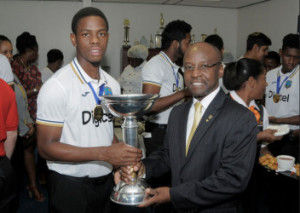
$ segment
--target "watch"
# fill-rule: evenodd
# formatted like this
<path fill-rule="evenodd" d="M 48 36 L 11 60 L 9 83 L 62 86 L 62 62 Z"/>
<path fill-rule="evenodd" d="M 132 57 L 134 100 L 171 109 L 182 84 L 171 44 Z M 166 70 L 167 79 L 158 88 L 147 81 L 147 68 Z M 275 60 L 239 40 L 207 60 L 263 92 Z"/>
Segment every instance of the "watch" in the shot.
<path fill-rule="evenodd" d="M 36 87 L 35 89 L 34 87 L 33 92 L 36 93 L 37 91 Z"/>

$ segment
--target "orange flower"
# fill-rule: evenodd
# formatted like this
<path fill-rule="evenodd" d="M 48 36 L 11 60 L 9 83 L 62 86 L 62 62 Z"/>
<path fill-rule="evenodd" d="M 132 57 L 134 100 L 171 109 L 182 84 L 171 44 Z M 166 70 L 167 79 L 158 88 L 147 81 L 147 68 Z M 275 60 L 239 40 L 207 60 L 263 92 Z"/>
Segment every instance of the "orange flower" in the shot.
<path fill-rule="evenodd" d="M 256 110 L 254 106 L 251 106 L 247 108 L 254 113 L 257 123 L 261 122 L 260 121 L 260 113 Z"/>

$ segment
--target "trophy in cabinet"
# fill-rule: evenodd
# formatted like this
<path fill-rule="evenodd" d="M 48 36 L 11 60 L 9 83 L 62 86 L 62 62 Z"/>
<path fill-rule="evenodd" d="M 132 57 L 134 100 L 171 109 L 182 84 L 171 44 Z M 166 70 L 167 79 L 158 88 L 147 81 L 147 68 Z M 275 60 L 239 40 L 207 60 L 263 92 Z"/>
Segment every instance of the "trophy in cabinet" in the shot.
<path fill-rule="evenodd" d="M 115 116 L 124 118 L 122 126 L 123 139 L 126 144 L 136 147 L 138 147 L 138 130 L 137 117 L 142 115 L 150 111 L 155 102 L 159 97 L 158 93 L 154 95 L 150 94 L 129 94 L 127 95 L 114 95 L 104 96 L 100 97 L 103 108 Z M 145 193 L 145 189 L 150 186 L 141 178 L 136 177 L 134 172 L 131 180 L 129 185 L 122 181 L 114 187 L 113 191 L 110 197 L 113 202 L 123 205 L 138 205 L 144 201 Z"/>
<path fill-rule="evenodd" d="M 124 19 L 124 23 L 123 21 L 124 27 L 124 45 L 122 46 L 126 47 L 129 47 L 129 27 L 130 21 L 128 19 Z"/>
<path fill-rule="evenodd" d="M 163 24 L 164 26 L 164 20 L 163 15 L 164 14 L 160 13 L 160 26 L 159 30 L 158 30 L 156 35 L 155 36 L 155 47 L 157 48 L 161 48 L 161 45 L 162 33 L 164 29 Z"/>

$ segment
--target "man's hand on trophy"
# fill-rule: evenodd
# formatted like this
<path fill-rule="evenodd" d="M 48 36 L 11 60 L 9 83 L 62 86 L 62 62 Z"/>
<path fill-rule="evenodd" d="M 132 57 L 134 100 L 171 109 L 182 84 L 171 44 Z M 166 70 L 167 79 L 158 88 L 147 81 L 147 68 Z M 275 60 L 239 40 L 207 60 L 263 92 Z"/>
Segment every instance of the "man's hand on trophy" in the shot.
<path fill-rule="evenodd" d="M 110 163 L 115 166 L 125 166 L 134 165 L 139 162 L 141 161 L 142 155 L 142 150 L 132 146 L 130 146 L 124 143 L 120 142 L 118 143 L 114 143 L 110 146 L 106 147 L 105 148 L 102 153 L 104 157 L 104 161 L 106 161 Z"/>
<path fill-rule="evenodd" d="M 142 177 L 145 173 L 145 168 L 143 163 L 142 162 L 138 162 L 140 163 L 137 163 L 132 166 L 124 166 L 119 168 L 115 173 L 114 180 L 115 178 L 115 183 L 118 184 L 121 180 L 127 184 L 129 184 L 132 180 L 133 179 L 137 178 L 138 177 Z M 136 173 L 137 173 L 137 177 L 136 177 Z"/>
<path fill-rule="evenodd" d="M 146 196 L 145 194 L 144 202 L 141 204 L 137 206 L 139 207 L 147 207 L 153 205 L 158 205 L 163 203 L 170 202 L 171 200 L 170 192 L 170 188 L 168 187 L 161 187 L 153 189 L 152 188 L 148 188 L 145 190 Z"/>

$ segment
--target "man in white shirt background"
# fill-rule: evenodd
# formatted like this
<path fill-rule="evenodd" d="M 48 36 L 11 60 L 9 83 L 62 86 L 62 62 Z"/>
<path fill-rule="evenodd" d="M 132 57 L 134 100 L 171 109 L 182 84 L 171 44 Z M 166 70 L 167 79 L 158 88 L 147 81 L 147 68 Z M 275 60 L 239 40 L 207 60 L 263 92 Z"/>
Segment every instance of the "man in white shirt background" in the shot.
<path fill-rule="evenodd" d="M 267 73 L 267 81 L 268 85 L 266 89 L 266 107 L 270 115 L 269 119 L 270 123 L 277 124 L 289 124 L 290 133 L 277 143 L 268 145 L 268 148 L 275 156 L 279 154 L 289 154 L 295 156 L 297 162 L 299 159 L 299 127 L 300 123 L 299 104 L 299 68 L 300 58 L 299 35 L 295 34 L 288 34 L 283 39 L 283 44 L 280 53 L 282 64 L 281 66 L 272 70 Z"/>
<path fill-rule="evenodd" d="M 47 55 L 47 59 L 48 65 L 42 70 L 41 71 L 42 82 L 45 83 L 61 66 L 63 62 L 63 57 L 64 59 L 63 53 L 58 49 L 52 49 L 48 51 Z"/>

